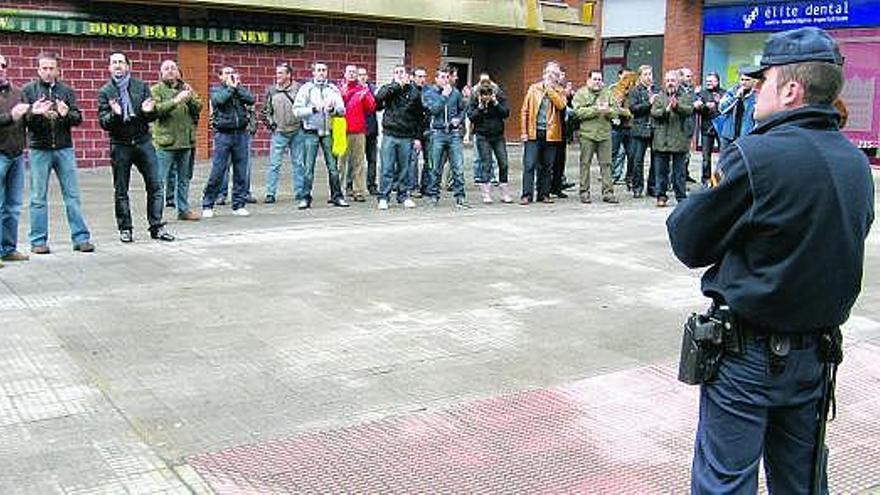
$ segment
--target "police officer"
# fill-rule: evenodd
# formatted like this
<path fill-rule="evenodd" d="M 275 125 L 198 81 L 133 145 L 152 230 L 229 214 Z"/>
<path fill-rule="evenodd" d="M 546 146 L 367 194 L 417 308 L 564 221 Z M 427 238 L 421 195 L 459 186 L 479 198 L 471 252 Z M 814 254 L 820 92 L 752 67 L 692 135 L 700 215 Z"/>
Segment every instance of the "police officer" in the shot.
<path fill-rule="evenodd" d="M 756 493 L 759 461 L 763 458 L 770 493 L 827 493 L 824 456 L 816 463 L 817 434 L 824 431 L 824 417 L 820 420 L 828 366 L 819 355 L 827 336 L 846 321 L 861 287 L 865 240 L 874 216 L 874 187 L 866 157 L 838 132 L 838 114 L 831 105 L 843 86 L 842 59 L 836 42 L 823 30 L 809 27 L 775 34 L 766 41 L 760 68 L 749 75 L 759 79 L 755 118 L 760 125 L 725 149 L 713 180 L 715 188 L 697 193 L 678 205 L 666 222 L 674 254 L 688 267 L 709 267 L 702 279 L 702 292 L 717 305 L 728 305 L 742 343 L 741 352 L 723 354 L 714 380 L 701 385 L 700 409 L 692 471 L 692 493 Z M 817 486 L 813 486 L 813 470 L 820 474 Z"/>

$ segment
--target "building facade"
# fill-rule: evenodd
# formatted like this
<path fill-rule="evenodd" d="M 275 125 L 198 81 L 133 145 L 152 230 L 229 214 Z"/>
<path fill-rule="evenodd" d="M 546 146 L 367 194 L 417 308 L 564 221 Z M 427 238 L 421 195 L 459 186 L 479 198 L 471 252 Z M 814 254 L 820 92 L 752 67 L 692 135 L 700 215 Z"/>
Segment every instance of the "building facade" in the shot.
<path fill-rule="evenodd" d="M 41 0 L 0 0 L 0 51 L 10 62 L 9 78 L 20 86 L 36 77 L 36 56 L 43 50 L 59 54 L 62 78 L 76 88 L 86 121 L 74 133 L 77 158 L 83 168 L 109 164 L 107 137 L 97 124 L 96 91 L 108 80 L 108 55 L 118 49 L 130 55 L 134 75 L 151 83 L 158 80 L 161 60 L 178 59 L 185 79 L 202 95 L 207 96 L 222 66 L 231 65 L 240 71 L 243 83 L 257 95 L 259 107 L 265 88 L 274 82 L 274 67 L 280 63 L 291 62 L 298 80 L 311 77 L 310 64 L 318 60 L 328 63 L 331 79 L 339 79 L 346 64 L 366 67 L 372 79 L 381 83 L 390 79 L 394 64 L 426 67 L 431 74 L 440 63 L 451 63 L 460 68 L 460 86 L 475 81 L 477 72 L 487 69 L 509 94 L 512 108 L 517 109 L 529 83 L 540 78 L 542 65 L 551 58 L 561 62 L 576 85 L 584 83 L 586 69 L 598 66 L 599 54 L 595 41 L 600 4 L 583 0 L 469 0 L 388 2 L 380 0 L 332 0 L 284 2 L 269 0 L 222 0 L 141 2 Z M 207 107 L 199 129 L 198 156 L 205 159 L 210 154 Z M 253 148 L 257 156 L 268 152 L 268 133 L 262 128 L 255 137 Z M 511 139 L 519 135 L 518 112 L 514 112 L 507 124 Z"/>

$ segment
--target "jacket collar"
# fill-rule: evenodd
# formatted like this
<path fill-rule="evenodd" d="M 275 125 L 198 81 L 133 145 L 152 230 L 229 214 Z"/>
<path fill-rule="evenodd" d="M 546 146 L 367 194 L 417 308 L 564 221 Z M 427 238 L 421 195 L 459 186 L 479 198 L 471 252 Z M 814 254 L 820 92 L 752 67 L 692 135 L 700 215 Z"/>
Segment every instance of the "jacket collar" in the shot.
<path fill-rule="evenodd" d="M 776 113 L 766 120 L 760 123 L 752 130 L 750 134 L 763 134 L 777 127 L 785 125 L 791 125 L 799 127 L 818 129 L 833 129 L 838 127 L 840 115 L 831 105 L 808 105 L 795 109 Z"/>

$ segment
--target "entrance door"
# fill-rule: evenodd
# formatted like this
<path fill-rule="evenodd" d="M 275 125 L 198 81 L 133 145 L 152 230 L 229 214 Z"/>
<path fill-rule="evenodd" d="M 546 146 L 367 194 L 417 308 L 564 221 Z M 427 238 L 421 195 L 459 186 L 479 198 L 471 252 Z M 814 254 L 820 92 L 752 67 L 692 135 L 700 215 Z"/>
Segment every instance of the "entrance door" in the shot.
<path fill-rule="evenodd" d="M 466 86 L 470 86 L 472 83 L 472 72 L 473 60 L 472 58 L 452 57 L 441 57 L 441 66 L 447 65 L 456 68 L 458 71 L 458 80 L 456 85 L 459 90 L 461 90 Z"/>

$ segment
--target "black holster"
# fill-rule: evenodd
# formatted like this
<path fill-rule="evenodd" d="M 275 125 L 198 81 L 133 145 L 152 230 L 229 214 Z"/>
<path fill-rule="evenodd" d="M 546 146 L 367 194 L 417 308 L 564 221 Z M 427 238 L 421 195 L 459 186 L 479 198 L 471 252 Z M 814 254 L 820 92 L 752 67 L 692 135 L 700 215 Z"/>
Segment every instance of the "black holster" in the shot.
<path fill-rule="evenodd" d="M 713 304 L 706 314 L 700 314 L 692 313 L 684 323 L 678 380 L 691 385 L 710 383 L 716 379 L 722 358 L 725 353 L 740 355 L 745 351 L 744 338 L 729 308 L 725 305 L 719 305 Z"/>

